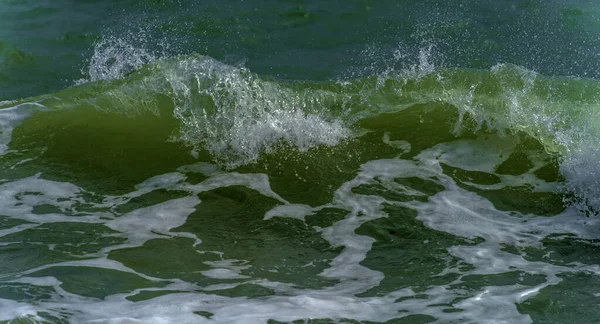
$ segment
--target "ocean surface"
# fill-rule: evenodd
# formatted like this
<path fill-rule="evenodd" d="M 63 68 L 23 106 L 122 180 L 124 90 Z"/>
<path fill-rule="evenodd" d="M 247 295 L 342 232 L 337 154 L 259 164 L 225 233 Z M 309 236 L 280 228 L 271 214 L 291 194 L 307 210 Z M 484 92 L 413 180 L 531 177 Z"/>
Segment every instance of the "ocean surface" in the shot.
<path fill-rule="evenodd" d="M 457 0 L 453 1 L 355 0 L 176 0 L 0 0 L 0 323 L 291 323 L 295 324 L 454 323 L 600 323 L 600 8 L 594 0 Z"/>

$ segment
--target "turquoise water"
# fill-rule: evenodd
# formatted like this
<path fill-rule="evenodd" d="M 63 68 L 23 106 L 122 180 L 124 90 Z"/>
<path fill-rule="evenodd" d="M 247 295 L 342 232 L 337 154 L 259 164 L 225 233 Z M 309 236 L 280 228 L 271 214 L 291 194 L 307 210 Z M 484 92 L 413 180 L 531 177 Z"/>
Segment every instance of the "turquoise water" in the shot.
<path fill-rule="evenodd" d="M 599 303 L 600 175 L 600 87 L 598 62 L 599 10 L 586 1 L 426 1 L 415 3 L 396 1 L 200 1 L 7 1 L 0 2 L 0 323 L 592 323 L 600 321 Z"/>

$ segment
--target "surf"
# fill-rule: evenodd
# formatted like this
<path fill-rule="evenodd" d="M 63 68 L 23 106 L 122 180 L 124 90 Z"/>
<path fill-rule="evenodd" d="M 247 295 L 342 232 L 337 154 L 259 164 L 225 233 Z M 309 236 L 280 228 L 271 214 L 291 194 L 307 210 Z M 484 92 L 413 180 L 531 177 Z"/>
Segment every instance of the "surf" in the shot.
<path fill-rule="evenodd" d="M 351 80 L 335 80 L 326 82 L 288 81 L 257 75 L 245 68 L 227 65 L 205 56 L 195 54 L 157 60 L 119 77 L 93 81 L 55 93 L 4 104 L 6 118 L 4 136 L 8 138 L 12 130 L 23 117 L 16 118 L 8 112 L 35 111 L 33 119 L 50 119 L 50 123 L 78 123 L 76 116 L 97 115 L 107 120 L 107 127 L 137 128 L 154 118 L 159 130 L 164 128 L 162 141 L 179 143 L 195 156 L 207 154 L 224 168 L 232 169 L 253 163 L 284 146 L 303 152 L 315 151 L 322 147 L 335 147 L 345 141 L 351 141 L 370 132 L 381 132 L 383 126 L 374 121 L 389 117 L 397 120 L 397 125 L 386 125 L 391 140 L 404 140 L 393 135 L 395 126 L 417 131 L 419 124 L 429 122 L 442 133 L 450 132 L 454 138 L 489 132 L 511 137 L 525 134 L 541 144 L 545 152 L 559 161 L 561 174 L 565 177 L 564 190 L 573 193 L 570 203 L 578 204 L 582 211 L 595 214 L 596 189 L 600 168 L 595 162 L 598 152 L 594 142 L 600 135 L 598 110 L 600 84 L 596 80 L 570 77 L 547 77 L 515 65 L 499 64 L 488 70 L 433 68 L 426 58 L 417 67 Z M 444 120 L 429 120 L 429 111 L 442 109 L 449 116 Z M 409 110 L 423 115 L 418 121 L 399 117 Z"/>

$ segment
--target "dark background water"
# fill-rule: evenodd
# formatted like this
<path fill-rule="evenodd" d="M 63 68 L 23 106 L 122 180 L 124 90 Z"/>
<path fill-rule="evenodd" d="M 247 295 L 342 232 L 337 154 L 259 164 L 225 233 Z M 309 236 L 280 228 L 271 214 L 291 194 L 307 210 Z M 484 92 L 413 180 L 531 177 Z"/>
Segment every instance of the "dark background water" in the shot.
<path fill-rule="evenodd" d="M 367 1 L 363 0 L 309 1 L 299 0 L 263 1 L 182 0 L 178 1 L 30 0 L 7 0 L 0 3 L 0 100 L 15 99 L 54 91 L 73 85 L 74 80 L 85 77 L 87 63 L 93 52 L 95 42 L 107 37 L 120 38 L 157 56 L 169 56 L 194 52 L 207 55 L 230 64 L 242 64 L 257 73 L 281 78 L 320 80 L 335 78 L 347 78 L 376 73 L 388 68 L 398 68 L 414 63 L 420 49 L 432 46 L 433 59 L 437 65 L 483 68 L 502 62 L 518 64 L 545 74 L 596 77 L 600 76 L 599 51 L 600 12 L 592 1 L 505 1 L 480 0 L 444 1 Z"/>

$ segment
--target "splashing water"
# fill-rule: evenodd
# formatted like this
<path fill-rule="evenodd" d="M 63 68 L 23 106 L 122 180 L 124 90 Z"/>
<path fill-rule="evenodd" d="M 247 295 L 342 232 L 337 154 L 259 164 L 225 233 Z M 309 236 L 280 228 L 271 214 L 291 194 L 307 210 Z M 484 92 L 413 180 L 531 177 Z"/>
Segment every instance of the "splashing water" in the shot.
<path fill-rule="evenodd" d="M 118 37 L 104 37 L 99 41 L 95 43 L 93 53 L 86 71 L 81 72 L 87 74 L 87 78 L 76 81 L 76 84 L 80 84 L 102 80 L 111 80 L 118 79 L 138 68 L 144 65 L 155 61 L 158 57 L 145 49 L 132 45 L 130 41 L 126 39 Z"/>

